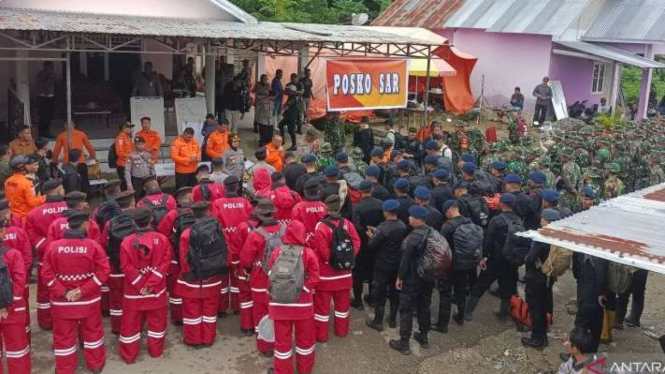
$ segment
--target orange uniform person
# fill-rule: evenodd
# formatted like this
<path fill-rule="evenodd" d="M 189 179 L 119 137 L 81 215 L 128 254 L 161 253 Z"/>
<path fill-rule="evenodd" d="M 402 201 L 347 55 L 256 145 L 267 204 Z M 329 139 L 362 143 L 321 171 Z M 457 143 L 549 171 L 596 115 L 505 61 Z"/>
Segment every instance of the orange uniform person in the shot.
<path fill-rule="evenodd" d="M 208 137 L 207 143 L 205 151 L 210 159 L 221 157 L 223 156 L 225 150 L 229 148 L 229 137 L 230 133 L 228 130 L 228 122 L 225 118 L 219 121 L 217 126 L 217 130 L 211 133 Z"/>
<path fill-rule="evenodd" d="M 85 148 L 88 152 L 90 158 L 95 160 L 96 156 L 94 148 L 90 142 L 87 135 L 83 132 L 77 129 L 75 123 L 72 122 L 72 149 L 79 149 L 83 150 Z M 63 164 L 68 163 L 68 154 L 69 152 L 67 138 L 67 132 L 66 130 L 58 135 L 53 151 L 53 156 L 51 159 L 53 164 L 57 164 L 60 153 L 62 150 L 63 158 Z M 82 152 L 79 162 L 85 162 L 86 158 L 85 153 Z"/>
<path fill-rule="evenodd" d="M 151 129 L 151 118 L 146 116 L 140 119 L 141 130 L 134 135 L 139 136 L 145 140 L 145 147 L 146 151 L 150 152 L 154 164 L 158 163 L 158 154 L 162 144 L 162 140 L 157 132 Z"/>
<path fill-rule="evenodd" d="M 196 174 L 199 162 L 201 161 L 201 151 L 198 143 L 194 138 L 194 131 L 190 126 L 184 130 L 182 135 L 175 139 L 171 145 L 170 155 L 175 164 L 175 174 L 176 190 L 188 186 L 193 186 L 197 183 Z"/>
<path fill-rule="evenodd" d="M 131 135 L 134 125 L 130 123 L 125 123 L 120 126 L 120 132 L 116 135 L 114 143 L 117 160 L 116 162 L 117 166 L 117 174 L 121 182 L 121 190 L 125 191 L 128 187 L 126 182 L 125 173 L 125 166 L 129 155 L 133 150 Z"/>
<path fill-rule="evenodd" d="M 44 203 L 47 197 L 43 196 L 39 196 L 35 195 L 33 183 L 26 177 L 27 172 L 26 165 L 31 162 L 27 156 L 20 155 L 15 157 L 9 162 L 14 174 L 5 181 L 5 192 L 6 198 L 9 202 L 12 215 L 16 216 L 24 222 L 27 216 L 32 209 Z"/>
<path fill-rule="evenodd" d="M 266 144 L 265 147 L 267 155 L 265 161 L 276 169 L 276 171 L 281 172 L 283 169 L 284 155 L 283 140 L 281 136 L 275 135 L 271 143 Z"/>

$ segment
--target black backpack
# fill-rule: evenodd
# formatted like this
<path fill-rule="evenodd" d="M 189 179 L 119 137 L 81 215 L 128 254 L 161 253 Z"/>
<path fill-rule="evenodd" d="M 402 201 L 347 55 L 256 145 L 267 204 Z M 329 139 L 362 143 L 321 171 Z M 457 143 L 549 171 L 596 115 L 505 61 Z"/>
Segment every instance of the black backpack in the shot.
<path fill-rule="evenodd" d="M 99 207 L 95 218 L 97 223 L 99 227 L 103 229 L 108 221 L 122 213 L 117 201 L 110 199 L 102 202 Z"/>
<path fill-rule="evenodd" d="M 341 271 L 346 270 L 352 270 L 355 265 L 355 257 L 352 239 L 344 226 L 344 221 L 341 219 L 338 225 L 332 224 L 329 218 L 325 218 L 322 222 L 328 226 L 332 231 L 332 240 L 330 246 L 330 265 L 333 270 Z"/>
<path fill-rule="evenodd" d="M 466 217 L 471 219 L 475 224 L 480 226 L 484 228 L 488 225 L 490 217 L 490 212 L 489 207 L 487 203 L 483 197 L 477 196 L 468 195 L 458 200 L 463 206 L 460 210 L 464 212 Z"/>
<path fill-rule="evenodd" d="M 110 168 L 116 168 L 118 167 L 117 162 L 118 159 L 115 145 L 115 141 L 114 140 L 112 144 L 109 148 L 107 159 L 109 167 Z"/>
<path fill-rule="evenodd" d="M 403 135 L 399 133 L 395 132 L 394 135 L 395 139 L 394 144 L 394 149 L 397 150 L 403 150 L 405 147 L 405 143 Z"/>
<path fill-rule="evenodd" d="M 432 184 L 431 179 L 424 175 L 415 175 L 417 176 L 412 176 L 408 178 L 409 183 L 410 187 L 410 195 L 413 197 L 416 188 L 421 186 L 425 187 L 430 190 L 433 188 Z"/>
<path fill-rule="evenodd" d="M 196 221 L 192 226 L 189 241 L 189 250 L 187 254 L 187 260 L 192 270 L 185 274 L 185 280 L 201 280 L 216 276 L 221 276 L 228 273 L 227 255 L 228 255 L 227 245 L 223 235 L 221 226 L 218 220 L 212 217 L 206 217 Z"/>
<path fill-rule="evenodd" d="M 212 159 L 212 157 L 208 154 L 207 150 L 207 146 L 209 138 L 209 135 L 206 135 L 202 143 L 201 150 L 201 160 L 204 162 L 213 160 Z"/>
<path fill-rule="evenodd" d="M 109 244 L 107 250 L 110 262 L 118 269 L 120 268 L 120 247 L 123 240 L 135 232 L 136 228 L 132 216 L 129 214 L 124 212 L 119 215 L 111 219 L 109 229 Z"/>
<path fill-rule="evenodd" d="M 519 266 L 523 265 L 531 244 L 531 240 L 530 239 L 515 235 L 518 233 L 526 231 L 523 223 L 520 219 L 512 220 L 504 216 L 503 218 L 507 226 L 507 232 L 505 241 L 502 250 L 502 254 L 512 265 Z"/>
<path fill-rule="evenodd" d="M 168 213 L 168 204 L 167 206 L 168 199 L 168 195 L 163 194 L 162 198 L 158 204 L 153 204 L 152 200 L 147 197 L 143 198 L 145 205 L 149 207 L 152 213 L 152 225 L 155 227 L 159 225 L 159 224 Z"/>
<path fill-rule="evenodd" d="M 10 306 L 13 302 L 14 293 L 13 292 L 13 284 L 9 270 L 8 266 L 4 260 L 4 255 L 9 249 L 0 243 L 0 309 L 4 309 Z"/>
<path fill-rule="evenodd" d="M 457 270 L 468 270 L 475 269 L 478 265 L 482 257 L 482 249 L 484 232 L 482 228 L 473 222 L 467 222 L 459 225 L 455 230 L 453 237 L 454 251 L 453 260 L 454 268 Z"/>
<path fill-rule="evenodd" d="M 174 222 L 172 235 L 171 240 L 173 246 L 174 252 L 174 260 L 180 263 L 180 239 L 183 233 L 186 229 L 191 227 L 195 222 L 195 218 L 191 209 L 184 208 L 180 208 L 177 210 L 178 214 Z"/>

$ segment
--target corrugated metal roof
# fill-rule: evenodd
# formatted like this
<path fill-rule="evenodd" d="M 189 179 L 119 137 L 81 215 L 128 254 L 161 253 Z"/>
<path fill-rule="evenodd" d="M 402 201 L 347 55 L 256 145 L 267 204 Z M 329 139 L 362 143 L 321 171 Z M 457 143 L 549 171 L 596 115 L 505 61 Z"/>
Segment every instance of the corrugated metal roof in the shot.
<path fill-rule="evenodd" d="M 443 29 L 445 23 L 449 16 L 459 8 L 466 0 L 395 0 L 388 8 L 372 22 L 372 26 L 390 26 L 413 27 L 422 27 L 432 29 Z"/>
<path fill-rule="evenodd" d="M 134 16 L 26 10 L 20 9 L 0 8 L 0 30 L 57 31 L 71 33 L 94 33 L 118 35 L 186 37 L 198 38 L 256 40 L 308 42 L 331 42 L 430 45 L 437 45 L 436 42 L 383 32 L 364 26 L 293 24 L 284 24 L 263 22 L 255 24 L 214 20 L 201 20 L 141 17 Z"/>
<path fill-rule="evenodd" d="M 665 68 L 665 64 L 661 63 L 655 61 L 615 47 L 584 42 L 566 42 L 560 41 L 554 43 L 556 44 L 585 53 L 619 62 L 644 69 L 651 68 Z"/>
<path fill-rule="evenodd" d="M 208 0 L 211 2 L 243 22 L 248 23 L 258 23 L 257 19 L 234 4 L 227 0 Z"/>
<path fill-rule="evenodd" d="M 661 228 L 665 220 L 665 184 L 661 184 L 607 201 L 589 210 L 552 223 L 547 228 L 527 233 L 535 240 L 551 244 L 617 262 L 665 274 L 665 231 Z"/>
<path fill-rule="evenodd" d="M 607 0 L 599 15 L 591 24 L 583 35 L 581 39 L 591 41 L 636 42 L 640 43 L 665 42 L 665 1 L 659 0 Z"/>
<path fill-rule="evenodd" d="M 518 33 L 550 35 L 561 35 L 583 11 L 592 0 L 544 0 L 540 1 L 526 0 L 467 0 L 464 5 L 451 16 L 445 24 L 446 28 L 465 28 L 484 29 L 491 32 Z"/>

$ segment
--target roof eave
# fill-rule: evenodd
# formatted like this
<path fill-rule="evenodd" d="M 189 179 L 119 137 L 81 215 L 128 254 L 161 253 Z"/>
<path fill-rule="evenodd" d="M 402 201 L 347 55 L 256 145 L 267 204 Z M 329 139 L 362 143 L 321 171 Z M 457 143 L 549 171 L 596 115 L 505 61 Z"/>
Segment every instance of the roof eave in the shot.
<path fill-rule="evenodd" d="M 582 36 L 581 41 L 588 42 L 614 43 L 642 44 L 665 44 L 665 40 L 648 40 L 640 39 L 642 40 L 628 39 L 620 39 L 602 38 L 586 37 Z"/>

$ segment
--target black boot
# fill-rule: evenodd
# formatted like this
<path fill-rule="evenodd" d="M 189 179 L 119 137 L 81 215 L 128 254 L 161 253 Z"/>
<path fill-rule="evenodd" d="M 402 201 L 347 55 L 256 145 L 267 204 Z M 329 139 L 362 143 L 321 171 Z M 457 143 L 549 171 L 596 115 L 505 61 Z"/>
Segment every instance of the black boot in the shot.
<path fill-rule="evenodd" d="M 390 303 L 390 308 L 389 313 L 388 324 L 390 328 L 396 328 L 397 325 L 396 320 L 398 308 L 398 304 L 393 305 L 393 303 Z"/>
<path fill-rule="evenodd" d="M 464 316 L 463 312 L 458 312 L 453 316 L 453 320 L 460 326 L 463 326 L 464 324 Z"/>
<path fill-rule="evenodd" d="M 353 298 L 350 303 L 350 306 L 358 310 L 364 310 L 364 305 L 362 299 L 363 283 L 361 282 L 354 282 L 353 285 Z"/>
<path fill-rule="evenodd" d="M 375 307 L 375 315 L 373 320 L 371 319 L 367 319 L 366 321 L 366 325 L 372 329 L 373 329 L 380 332 L 383 331 L 383 321 L 385 313 L 385 311 L 384 307 Z"/>
<path fill-rule="evenodd" d="M 643 312 L 643 304 L 636 303 L 633 299 L 631 307 L 631 311 L 629 316 L 625 320 L 626 325 L 629 327 L 641 327 L 640 319 L 641 321 L 641 316 Z M 618 315 L 618 310 L 617 313 Z"/>
<path fill-rule="evenodd" d="M 523 346 L 538 349 L 542 349 L 548 346 L 548 342 L 547 338 L 542 338 L 530 337 L 528 338 L 524 337 L 520 339 Z"/>
<path fill-rule="evenodd" d="M 410 355 L 411 353 L 409 346 L 409 342 L 410 341 L 401 339 L 399 340 L 390 340 L 389 343 L 389 348 L 390 348 L 401 353 L 405 355 Z"/>
<path fill-rule="evenodd" d="M 472 295 L 467 299 L 464 318 L 467 321 L 471 321 L 473 320 L 473 316 L 472 315 L 478 303 L 479 299 L 479 298 L 476 297 Z"/>
<path fill-rule="evenodd" d="M 501 300 L 500 307 L 498 312 L 495 312 L 495 316 L 497 317 L 500 322 L 505 323 L 507 320 L 509 314 L 510 308 L 510 301 L 508 300 Z"/>
<path fill-rule="evenodd" d="M 425 349 L 429 349 L 428 336 L 426 332 L 414 332 L 413 337 L 419 344 L 421 348 Z"/>

